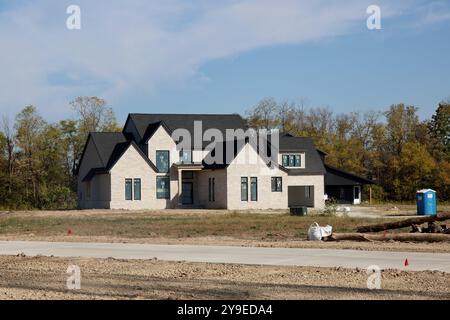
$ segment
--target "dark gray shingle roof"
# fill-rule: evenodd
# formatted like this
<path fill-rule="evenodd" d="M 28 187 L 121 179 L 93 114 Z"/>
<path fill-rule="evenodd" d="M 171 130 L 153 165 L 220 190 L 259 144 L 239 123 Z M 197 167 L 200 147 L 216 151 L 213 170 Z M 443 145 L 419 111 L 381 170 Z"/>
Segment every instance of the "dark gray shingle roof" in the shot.
<path fill-rule="evenodd" d="M 375 184 L 375 182 L 361 176 L 353 174 L 331 166 L 325 165 L 326 170 L 325 181 L 325 186 L 337 186 L 356 185 Z"/>
<path fill-rule="evenodd" d="M 194 134 L 194 121 L 202 121 L 202 135 L 205 130 L 214 128 L 220 130 L 225 138 L 225 129 L 246 129 L 247 127 L 246 121 L 238 114 L 142 114 L 130 113 L 127 121 L 132 120 L 142 140 L 137 142 L 146 142 L 153 134 L 157 129 L 163 123 L 170 132 L 176 129 L 185 129 L 189 131 L 193 140 Z M 206 145 L 210 143 L 207 141 Z"/>
<path fill-rule="evenodd" d="M 133 140 L 127 139 L 127 136 L 122 133 L 112 132 L 91 132 L 88 139 L 92 139 L 93 142 L 103 166 L 101 167 L 92 168 L 83 179 L 83 181 L 90 181 L 94 175 L 108 172 L 120 158 L 130 145 L 135 146 L 137 150 L 148 164 L 155 170 L 157 169 L 154 165 L 143 153 Z"/>
<path fill-rule="evenodd" d="M 305 169 L 289 169 L 289 175 L 309 175 L 316 174 L 318 175 L 325 174 L 326 171 L 321 157 L 314 144 L 312 138 L 306 137 L 295 137 L 291 135 L 281 135 L 279 143 L 279 153 L 296 152 L 305 152 Z"/>
<path fill-rule="evenodd" d="M 119 146 L 123 146 L 129 142 L 126 137 L 123 133 L 111 132 L 91 132 L 90 135 L 97 150 L 99 156 L 104 168 L 106 168 L 110 162 L 111 159 L 116 157 L 111 157 L 114 155 L 116 156 L 118 151 Z"/>

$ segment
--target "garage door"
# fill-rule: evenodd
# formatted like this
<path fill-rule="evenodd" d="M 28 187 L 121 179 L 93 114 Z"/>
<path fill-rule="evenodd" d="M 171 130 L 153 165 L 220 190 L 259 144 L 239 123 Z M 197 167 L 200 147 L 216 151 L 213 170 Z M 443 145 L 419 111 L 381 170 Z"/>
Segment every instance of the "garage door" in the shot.
<path fill-rule="evenodd" d="M 288 186 L 288 206 L 291 207 L 305 206 L 306 207 L 314 207 L 314 186 Z"/>

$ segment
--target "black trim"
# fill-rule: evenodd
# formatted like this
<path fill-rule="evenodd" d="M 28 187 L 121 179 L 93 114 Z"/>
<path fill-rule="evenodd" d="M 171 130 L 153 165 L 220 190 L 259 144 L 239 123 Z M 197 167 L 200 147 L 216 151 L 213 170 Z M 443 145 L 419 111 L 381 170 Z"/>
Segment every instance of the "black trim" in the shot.
<path fill-rule="evenodd" d="M 282 177 L 276 176 L 278 177 L 271 177 L 271 192 L 282 192 L 283 190 L 283 181 Z M 279 180 L 281 181 L 279 190 L 278 188 L 277 181 Z"/>
<path fill-rule="evenodd" d="M 169 173 L 170 171 L 170 150 L 155 150 L 155 157 L 156 163 L 155 163 L 157 170 L 158 173 Z M 163 152 L 167 154 L 167 171 L 160 171 L 157 164 L 158 164 L 158 158 L 157 160 L 158 153 L 162 153 Z"/>
<path fill-rule="evenodd" d="M 147 128 L 145 133 L 140 142 L 142 144 L 147 144 L 148 142 L 160 127 L 163 127 L 169 136 L 171 137 L 172 133 L 172 132 L 165 123 L 164 121 L 160 121 L 158 122 L 149 124 Z"/>
<path fill-rule="evenodd" d="M 171 190 L 170 185 L 170 177 L 168 176 L 156 176 L 156 198 L 159 199 L 170 199 L 170 194 Z M 167 179 L 168 181 L 168 191 L 167 196 L 159 196 L 158 193 L 158 179 L 162 179 L 161 178 Z"/>
<path fill-rule="evenodd" d="M 258 200 L 258 178 L 256 177 L 251 177 L 250 180 L 250 200 L 254 202 L 257 202 Z M 255 186 L 255 193 L 253 193 L 253 186 Z"/>
<path fill-rule="evenodd" d="M 125 186 L 124 184 L 125 190 L 125 200 L 128 201 L 132 201 L 133 199 L 133 179 L 129 178 L 125 178 Z M 128 189 L 126 188 L 129 187 L 130 189 L 129 196 L 127 193 Z"/>
<path fill-rule="evenodd" d="M 248 177 L 241 177 L 240 179 L 241 185 L 241 201 L 244 202 L 248 202 L 248 195 L 249 191 L 248 186 Z M 245 197 L 243 197 L 243 185 L 245 185 L 246 192 Z"/>

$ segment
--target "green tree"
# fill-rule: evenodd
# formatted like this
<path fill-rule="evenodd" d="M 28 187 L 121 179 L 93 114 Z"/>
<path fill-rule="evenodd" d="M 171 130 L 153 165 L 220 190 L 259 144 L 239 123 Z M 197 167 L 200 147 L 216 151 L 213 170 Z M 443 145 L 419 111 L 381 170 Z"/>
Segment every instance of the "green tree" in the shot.
<path fill-rule="evenodd" d="M 67 142 L 73 142 L 74 162 L 77 166 L 78 165 L 84 145 L 90 132 L 117 132 L 122 130 L 117 123 L 115 115 L 112 109 L 109 107 L 104 99 L 97 97 L 93 97 L 81 96 L 83 97 L 78 97 L 73 101 L 70 104 L 76 115 L 76 129 L 78 133 L 75 137 L 71 132 L 73 129 L 73 122 L 67 122 L 62 124 L 65 128 L 64 133 L 68 138 Z"/>
<path fill-rule="evenodd" d="M 83 137 L 84 139 L 84 134 L 80 134 L 78 130 L 77 121 L 75 120 L 67 119 L 59 122 L 58 126 L 62 136 L 62 140 L 65 156 L 65 160 L 64 169 L 68 176 L 71 176 L 75 170 L 78 158 L 82 151 L 84 144 Z M 73 183 L 73 181 L 69 181 L 69 185 Z"/>
<path fill-rule="evenodd" d="M 61 128 L 57 125 L 46 125 L 40 137 L 40 151 L 39 155 L 42 175 L 40 183 L 39 194 L 39 202 L 38 206 L 44 208 L 69 208 L 75 206 L 75 189 L 71 182 L 72 173 L 65 170 L 67 165 L 67 148 Z"/>
<path fill-rule="evenodd" d="M 394 156 L 389 163 L 389 168 L 391 171 L 391 176 L 390 183 L 388 185 L 388 190 L 395 200 L 413 200 L 415 196 L 416 191 L 434 185 L 433 174 L 436 168 L 436 162 L 427 150 L 427 147 L 417 142 L 408 142 L 402 146 L 402 150 L 399 156 Z"/>
<path fill-rule="evenodd" d="M 41 135 L 46 124 L 42 117 L 37 112 L 34 106 L 28 105 L 16 117 L 16 121 L 15 125 L 17 145 L 19 149 L 18 163 L 19 171 L 22 177 L 21 181 L 24 187 L 25 193 L 25 201 L 29 203 L 34 207 L 38 207 L 39 201 L 38 197 L 40 177 L 42 173 L 38 156 L 40 149 Z"/>
<path fill-rule="evenodd" d="M 434 142 L 432 145 L 437 158 L 440 160 L 450 160 L 450 102 L 441 102 L 438 107 L 429 124 L 429 130 Z"/>
<path fill-rule="evenodd" d="M 97 97 L 88 97 L 84 96 L 82 97 L 78 97 L 70 103 L 78 118 L 78 129 L 86 138 L 89 132 L 101 131 L 112 132 L 120 129 L 117 123 L 115 115 L 112 109 L 109 107 L 104 99 Z"/>
<path fill-rule="evenodd" d="M 398 155 L 400 154 L 404 145 L 409 142 L 414 142 L 416 139 L 416 130 L 419 123 L 418 117 L 416 113 L 417 112 L 417 108 L 413 106 L 407 106 L 403 104 L 399 104 L 390 106 L 390 110 L 385 113 L 387 122 L 386 126 L 388 138 L 388 145 L 385 147 L 390 150 L 393 154 Z"/>

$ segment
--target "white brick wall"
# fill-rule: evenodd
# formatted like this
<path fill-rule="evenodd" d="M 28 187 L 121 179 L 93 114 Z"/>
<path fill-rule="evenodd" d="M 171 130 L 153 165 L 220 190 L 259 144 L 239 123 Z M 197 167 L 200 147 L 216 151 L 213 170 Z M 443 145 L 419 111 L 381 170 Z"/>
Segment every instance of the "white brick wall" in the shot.
<path fill-rule="evenodd" d="M 111 170 L 111 203 L 110 207 L 114 209 L 161 209 L 173 206 L 172 200 L 160 199 L 156 199 L 156 174 L 146 161 L 142 157 L 138 152 L 134 146 L 130 146 L 127 150 Z M 128 178 L 132 179 L 139 178 L 141 179 L 141 200 L 125 200 L 125 179 Z"/>
<path fill-rule="evenodd" d="M 248 143 L 232 162 L 227 169 L 227 205 L 228 209 L 233 210 L 262 209 L 287 209 L 287 192 L 285 192 L 285 181 L 287 174 L 283 171 L 277 168 L 269 168 L 261 159 L 253 148 Z M 251 184 L 250 177 L 258 177 L 258 201 L 251 201 L 250 192 Z M 271 177 L 283 177 L 283 192 L 271 192 Z M 241 177 L 248 177 L 248 201 L 241 201 Z"/>
<path fill-rule="evenodd" d="M 172 166 L 179 161 L 179 153 L 176 149 L 176 144 L 172 138 L 161 125 L 149 140 L 148 143 L 148 155 L 150 160 L 156 165 L 156 150 L 169 150 L 170 172 L 170 194 L 171 198 L 168 204 L 168 207 L 173 207 L 178 205 L 178 171 Z M 158 199 L 158 202 L 165 202 L 167 201 Z M 158 173 L 158 175 L 165 175 L 167 174 L 162 174 Z"/>
<path fill-rule="evenodd" d="M 198 199 L 198 203 L 206 208 L 225 209 L 227 208 L 227 172 L 224 168 L 220 170 L 206 170 L 195 173 L 197 176 L 197 181 Z M 209 201 L 209 178 L 215 178 L 215 191 L 214 189 L 215 201 L 213 202 Z"/>
<path fill-rule="evenodd" d="M 231 210 L 264 209 L 284 209 L 288 208 L 288 186 L 303 186 L 314 185 L 314 209 L 324 209 L 324 175 L 314 176 L 288 176 L 287 173 L 277 168 L 268 168 L 259 157 L 254 149 L 248 143 L 241 151 L 227 169 L 227 208 Z M 250 194 L 251 182 L 250 177 L 258 177 L 258 201 L 251 201 Z M 281 193 L 271 191 L 271 177 L 282 177 L 283 184 Z M 241 177 L 248 177 L 248 201 L 241 201 Z M 259 160 L 255 164 L 254 160 L 255 158 Z"/>

